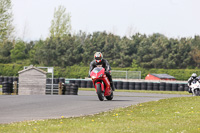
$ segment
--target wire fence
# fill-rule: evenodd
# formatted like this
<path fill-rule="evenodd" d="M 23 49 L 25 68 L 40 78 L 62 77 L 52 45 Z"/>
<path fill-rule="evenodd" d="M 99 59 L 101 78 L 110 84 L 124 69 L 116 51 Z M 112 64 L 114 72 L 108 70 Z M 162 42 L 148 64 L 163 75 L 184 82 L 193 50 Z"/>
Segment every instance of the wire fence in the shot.
<path fill-rule="evenodd" d="M 114 79 L 141 79 L 141 71 L 125 71 L 113 70 L 111 72 L 113 80 Z"/>

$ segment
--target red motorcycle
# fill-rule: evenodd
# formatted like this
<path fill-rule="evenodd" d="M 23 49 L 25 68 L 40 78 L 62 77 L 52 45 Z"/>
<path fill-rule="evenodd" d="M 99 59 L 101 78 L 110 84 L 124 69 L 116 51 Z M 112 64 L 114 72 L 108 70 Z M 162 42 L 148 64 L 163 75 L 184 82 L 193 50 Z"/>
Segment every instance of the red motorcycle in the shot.
<path fill-rule="evenodd" d="M 94 87 L 95 85 L 96 92 L 100 101 L 103 101 L 104 99 L 105 96 L 107 100 L 112 100 L 113 98 L 113 92 L 110 86 L 110 82 L 108 78 L 105 73 L 105 69 L 102 67 L 96 67 L 91 71 L 90 75 L 92 79 L 93 83 Z"/>

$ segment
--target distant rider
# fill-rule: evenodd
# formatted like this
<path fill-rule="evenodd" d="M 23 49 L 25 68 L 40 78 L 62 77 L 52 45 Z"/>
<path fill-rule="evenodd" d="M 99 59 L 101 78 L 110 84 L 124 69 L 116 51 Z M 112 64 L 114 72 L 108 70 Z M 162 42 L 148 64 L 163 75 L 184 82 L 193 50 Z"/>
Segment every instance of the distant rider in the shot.
<path fill-rule="evenodd" d="M 188 89 L 189 93 L 191 93 L 191 87 L 190 87 L 192 82 L 195 81 L 195 82 L 198 81 L 199 83 L 199 78 L 198 78 L 196 73 L 193 73 L 189 79 L 188 80 L 189 91 Z"/>
<path fill-rule="evenodd" d="M 105 70 L 106 75 L 108 78 L 110 82 L 111 87 L 114 92 L 115 88 L 113 84 L 111 73 L 110 70 L 111 72 L 111 68 L 107 60 L 102 58 L 104 57 L 103 56 L 101 52 L 96 52 L 94 55 L 94 60 L 90 63 L 89 76 L 90 78 L 90 74 L 93 69 L 98 66 L 100 66 L 104 68 Z"/>

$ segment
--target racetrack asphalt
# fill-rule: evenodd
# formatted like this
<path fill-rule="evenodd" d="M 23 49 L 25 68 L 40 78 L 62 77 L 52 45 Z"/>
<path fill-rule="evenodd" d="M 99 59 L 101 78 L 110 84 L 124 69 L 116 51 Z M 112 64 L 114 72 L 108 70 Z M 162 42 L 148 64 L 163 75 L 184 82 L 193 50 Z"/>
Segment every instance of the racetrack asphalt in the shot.
<path fill-rule="evenodd" d="M 124 107 L 150 101 L 155 101 L 166 98 L 190 96 L 190 95 L 166 94 L 143 93 L 127 92 L 114 92 L 114 97 L 112 101 L 99 101 L 95 91 L 79 91 L 77 95 L 0 95 L 0 124 L 16 122 L 33 120 L 50 119 L 65 117 L 74 117 L 88 115 L 96 114 L 102 112 L 112 110 L 117 108 Z"/>

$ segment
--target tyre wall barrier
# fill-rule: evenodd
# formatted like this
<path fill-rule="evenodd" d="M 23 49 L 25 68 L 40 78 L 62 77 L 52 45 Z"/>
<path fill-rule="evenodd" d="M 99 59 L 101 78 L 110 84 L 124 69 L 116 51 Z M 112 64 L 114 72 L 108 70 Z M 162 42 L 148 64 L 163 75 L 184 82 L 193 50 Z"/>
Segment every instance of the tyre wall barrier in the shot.
<path fill-rule="evenodd" d="M 70 95 L 70 83 L 68 84 L 64 84 L 64 88 L 63 86 L 64 89 L 63 90 L 63 95 Z"/>
<path fill-rule="evenodd" d="M 70 83 L 68 84 L 64 84 L 64 88 L 65 88 L 63 92 L 63 95 L 78 95 L 78 85 L 76 84 Z"/>
<path fill-rule="evenodd" d="M 159 87 L 160 83 L 153 83 L 153 90 L 158 91 L 159 89 Z"/>
<path fill-rule="evenodd" d="M 113 81 L 115 88 L 117 88 L 117 81 Z"/>
<path fill-rule="evenodd" d="M 164 82 L 160 82 L 159 89 L 161 91 L 165 91 L 166 89 L 166 83 Z"/>
<path fill-rule="evenodd" d="M 2 85 L 2 93 L 7 93 L 8 94 L 13 93 L 13 83 L 11 82 L 3 82 Z"/>
<path fill-rule="evenodd" d="M 121 81 L 117 81 L 117 85 L 116 89 L 124 89 L 122 88 L 123 86 L 123 82 Z"/>
<path fill-rule="evenodd" d="M 13 77 L 8 77 L 8 82 L 13 83 Z"/>
<path fill-rule="evenodd" d="M 93 82 L 90 80 L 86 82 L 86 88 L 93 88 Z"/>
<path fill-rule="evenodd" d="M 59 82 L 59 78 L 54 78 L 53 80 L 53 84 L 58 84 Z"/>
<path fill-rule="evenodd" d="M 129 82 L 129 90 L 135 90 L 135 82 Z"/>
<path fill-rule="evenodd" d="M 172 91 L 178 91 L 178 84 L 174 83 L 172 85 Z"/>
<path fill-rule="evenodd" d="M 184 91 L 184 85 L 186 84 L 178 84 L 178 91 Z"/>
<path fill-rule="evenodd" d="M 75 80 L 75 84 L 79 85 L 77 86 L 80 87 L 81 87 L 81 80 Z"/>
<path fill-rule="evenodd" d="M 87 81 L 83 80 L 81 80 L 81 88 L 86 88 L 87 86 Z"/>
<path fill-rule="evenodd" d="M 127 90 L 129 90 L 129 82 L 123 82 L 122 89 Z"/>
<path fill-rule="evenodd" d="M 141 82 L 135 82 L 135 90 L 141 90 Z"/>
<path fill-rule="evenodd" d="M 18 84 L 18 77 L 13 77 L 13 82 L 16 81 L 17 81 Z"/>
<path fill-rule="evenodd" d="M 51 78 L 47 78 L 46 80 L 46 84 L 51 84 L 52 83 L 52 79 Z"/>
<path fill-rule="evenodd" d="M 8 77 L 6 76 L 4 76 L 4 82 L 8 82 Z"/>
<path fill-rule="evenodd" d="M 65 83 L 65 78 L 54 78 L 53 80 L 53 84 L 59 84 L 59 82 Z M 52 78 L 47 78 L 46 80 L 46 84 L 52 84 Z"/>
<path fill-rule="evenodd" d="M 147 90 L 147 83 L 145 82 L 141 82 L 141 90 Z"/>
<path fill-rule="evenodd" d="M 70 80 L 69 83 L 75 84 L 75 80 Z"/>
<path fill-rule="evenodd" d="M 148 82 L 147 85 L 147 90 L 153 90 L 153 83 L 152 82 Z"/>
<path fill-rule="evenodd" d="M 61 77 L 59 78 L 59 82 L 65 83 L 65 78 Z"/>
<path fill-rule="evenodd" d="M 166 91 L 172 91 L 172 83 L 166 83 Z"/>
<path fill-rule="evenodd" d="M 3 82 L 9 82 L 14 83 L 12 82 L 17 81 L 18 84 L 18 77 L 14 77 L 10 76 L 12 77 L 4 76 L 0 76 L 0 84 L 1 86 Z"/>
<path fill-rule="evenodd" d="M 113 81 L 114 85 L 116 89 L 133 90 L 144 90 L 167 91 L 188 91 L 188 87 L 186 83 L 175 83 L 157 82 L 137 82 L 119 81 Z M 79 80 L 74 79 L 76 80 L 69 80 L 69 82 L 67 83 L 76 84 L 78 87 L 83 88 L 94 88 L 94 86 L 92 80 L 78 79 Z M 5 81 L 3 80 L 11 81 L 12 79 L 11 79 L 8 77 L 0 77 L 0 82 Z M 58 79 L 54 79 L 54 84 L 57 83 L 59 83 L 59 81 L 65 81 L 65 79 L 64 78 L 60 78 Z M 47 84 L 51 82 L 50 79 L 47 79 Z M 13 77 L 13 81 L 14 81 L 14 77 Z"/>
<path fill-rule="evenodd" d="M 188 91 L 189 87 L 188 84 L 185 84 L 184 87 L 184 91 Z"/>

